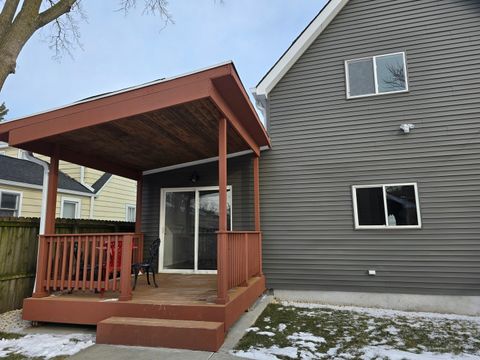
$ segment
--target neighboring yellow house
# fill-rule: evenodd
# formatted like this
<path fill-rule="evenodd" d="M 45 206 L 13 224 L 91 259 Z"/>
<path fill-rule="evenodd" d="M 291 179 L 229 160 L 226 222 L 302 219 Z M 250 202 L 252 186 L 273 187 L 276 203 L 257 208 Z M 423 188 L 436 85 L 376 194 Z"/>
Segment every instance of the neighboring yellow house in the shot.
<path fill-rule="evenodd" d="M 81 166 L 65 162 L 60 162 L 60 168 L 56 217 L 124 221 L 135 221 L 136 187 L 135 181 Z M 4 143 L 0 143 L 0 161 L 0 216 L 40 217 L 42 196 L 43 166 L 26 159 L 22 150 L 11 147 Z M 49 162 L 48 157 L 37 155 L 39 159 Z"/>

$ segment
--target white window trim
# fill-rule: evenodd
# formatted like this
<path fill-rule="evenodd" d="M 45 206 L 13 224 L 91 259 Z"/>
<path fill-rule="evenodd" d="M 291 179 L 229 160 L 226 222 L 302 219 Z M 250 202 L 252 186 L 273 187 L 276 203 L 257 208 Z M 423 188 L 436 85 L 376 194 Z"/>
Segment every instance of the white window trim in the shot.
<path fill-rule="evenodd" d="M 418 187 L 416 182 L 412 183 L 402 183 L 384 184 L 362 185 L 352 185 L 352 195 L 354 215 L 354 224 L 356 230 L 373 229 L 393 230 L 414 229 L 421 229 L 422 227 L 420 207 L 419 200 Z M 415 194 L 415 200 L 417 215 L 417 221 L 418 225 L 402 225 L 388 226 L 388 210 L 386 201 L 386 188 L 391 186 L 413 186 Z M 358 209 L 357 204 L 356 189 L 367 188 L 377 188 L 382 187 L 383 194 L 385 217 L 385 225 L 360 225 L 358 218 Z"/>
<path fill-rule="evenodd" d="M 136 205 L 130 204 L 126 204 L 125 207 L 125 221 L 131 221 L 128 219 L 129 209 L 133 208 L 135 211 L 135 219 L 136 217 Z M 135 220 L 132 221 L 135 222 Z"/>
<path fill-rule="evenodd" d="M 8 193 L 12 194 L 19 195 L 17 206 L 18 206 L 17 215 L 14 217 L 21 217 L 21 213 L 23 201 L 23 192 L 0 188 L 0 196 L 1 198 L 1 193 Z"/>
<path fill-rule="evenodd" d="M 66 201 L 69 202 L 76 203 L 75 214 L 75 219 L 79 219 L 81 214 L 81 199 L 69 197 L 66 197 L 62 196 L 61 199 L 60 218 L 64 218 L 63 212 L 64 210 L 64 204 Z"/>
<path fill-rule="evenodd" d="M 404 50 L 403 52 L 399 52 L 365 57 L 346 60 L 344 64 L 345 68 L 346 95 L 346 99 L 354 99 L 367 97 L 387 95 L 394 94 L 405 93 L 409 92 L 408 70 L 407 65 L 406 53 Z M 385 92 L 379 93 L 378 91 L 377 64 L 376 59 L 382 57 L 395 55 L 399 55 L 403 55 L 403 60 L 405 72 L 405 81 L 406 89 L 404 90 Z M 374 77 L 375 93 L 371 94 L 359 95 L 351 96 L 350 91 L 349 76 L 348 63 L 354 61 L 365 60 L 368 59 L 373 59 Z"/>

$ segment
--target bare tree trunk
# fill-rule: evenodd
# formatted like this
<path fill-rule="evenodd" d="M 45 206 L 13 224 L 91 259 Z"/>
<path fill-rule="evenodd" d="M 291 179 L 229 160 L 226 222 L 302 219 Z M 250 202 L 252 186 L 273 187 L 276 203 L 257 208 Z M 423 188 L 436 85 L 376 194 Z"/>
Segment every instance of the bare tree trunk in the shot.
<path fill-rule="evenodd" d="M 0 92 L 8 76 L 15 73 L 16 64 L 16 60 L 24 46 L 31 37 L 37 30 L 66 13 L 69 12 L 76 0 L 60 0 L 48 9 L 41 13 L 39 11 L 42 0 L 32 0 L 24 1 L 20 10 L 15 17 L 15 14 L 19 5 L 19 0 L 6 0 L 4 7 L 0 15 Z"/>

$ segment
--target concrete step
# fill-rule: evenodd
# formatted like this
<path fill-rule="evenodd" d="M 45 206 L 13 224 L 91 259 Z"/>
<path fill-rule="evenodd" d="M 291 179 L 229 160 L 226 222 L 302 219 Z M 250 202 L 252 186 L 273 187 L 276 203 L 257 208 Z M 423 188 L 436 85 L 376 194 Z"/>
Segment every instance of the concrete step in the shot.
<path fill-rule="evenodd" d="M 224 323 L 220 322 L 197 321 L 125 317 L 111 317 L 102 321 L 97 324 L 97 335 L 96 339 L 98 344 L 108 344 L 138 346 L 178 348 L 184 349 L 210 351 L 216 351 L 220 348 L 224 341 Z"/>

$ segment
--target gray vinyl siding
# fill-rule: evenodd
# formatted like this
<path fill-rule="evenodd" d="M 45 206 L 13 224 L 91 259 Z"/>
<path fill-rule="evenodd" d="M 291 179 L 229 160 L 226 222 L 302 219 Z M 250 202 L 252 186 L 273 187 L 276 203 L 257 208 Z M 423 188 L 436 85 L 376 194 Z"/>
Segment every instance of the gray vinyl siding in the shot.
<path fill-rule="evenodd" d="M 269 96 L 269 131 L 274 148 L 261 157 L 261 191 L 264 269 L 268 287 L 278 289 L 327 290 L 410 293 L 480 295 L 480 2 L 476 0 L 351 0 L 277 85 Z M 418 182 L 423 229 L 407 230 L 354 230 L 351 186 L 355 185 Z M 406 93 L 346 100 L 344 60 L 406 51 L 410 91 Z M 413 123 L 417 127 L 406 136 L 398 128 L 403 123 Z M 376 278 L 366 275 L 369 268 L 377 271 Z"/>
<path fill-rule="evenodd" d="M 145 235 L 145 253 L 153 241 L 159 237 L 160 219 L 160 197 L 162 188 L 200 187 L 211 186 L 218 186 L 218 162 L 210 162 L 210 163 L 163 172 L 145 176 L 143 181 L 142 230 Z M 246 155 L 229 159 L 227 164 L 228 178 L 228 185 L 232 185 L 232 214 L 233 230 L 254 230 L 253 207 L 253 190 L 252 155 Z M 198 176 L 198 181 L 193 185 L 190 179 L 195 171 Z"/>

